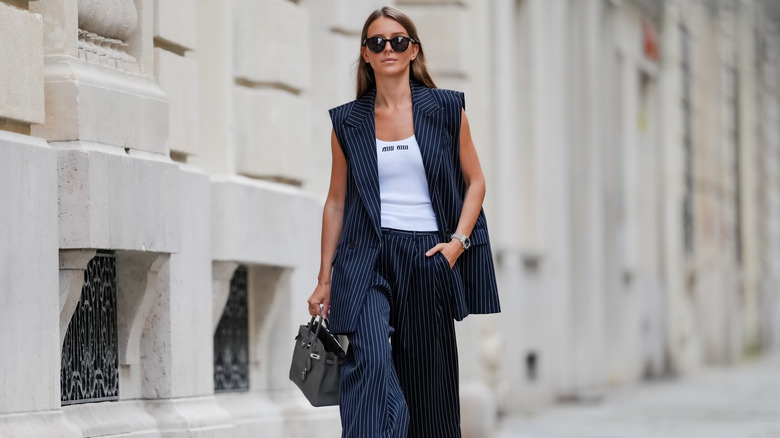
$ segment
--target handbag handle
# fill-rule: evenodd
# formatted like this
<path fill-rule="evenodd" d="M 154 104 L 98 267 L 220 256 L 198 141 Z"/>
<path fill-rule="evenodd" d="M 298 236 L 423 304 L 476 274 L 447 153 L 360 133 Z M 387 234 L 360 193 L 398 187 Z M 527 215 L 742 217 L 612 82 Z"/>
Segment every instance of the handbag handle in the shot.
<path fill-rule="evenodd" d="M 312 332 L 313 325 L 318 317 L 319 318 L 315 335 L 314 339 L 319 339 L 319 333 L 322 326 L 323 320 L 322 315 L 317 316 L 313 317 L 308 325 L 308 330 L 306 338 L 301 342 L 301 347 L 305 346 L 308 351 L 313 347 L 309 340 L 311 339 L 310 335 Z M 306 362 L 302 371 L 301 376 L 301 380 L 304 381 L 308 375 L 309 372 L 312 368 L 312 364 L 311 360 L 314 359 L 319 360 L 320 356 L 312 352 L 311 351 L 307 357 Z"/>
<path fill-rule="evenodd" d="M 318 321 L 317 329 L 315 332 L 315 339 L 319 339 L 319 331 L 322 325 L 323 319 L 329 325 L 327 318 L 322 318 L 322 310 L 324 306 L 323 304 L 320 304 L 321 313 L 316 316 L 312 316 L 312 318 L 309 324 L 309 329 L 307 335 L 307 340 L 310 338 L 311 330 L 315 321 L 315 319 L 319 318 L 319 323 Z M 308 343 L 307 348 L 311 348 L 311 343 Z M 303 341 L 302 344 L 303 346 Z"/>
<path fill-rule="evenodd" d="M 313 325 L 318 318 L 317 327 L 315 333 L 315 339 L 319 339 L 319 332 L 322 326 L 323 321 L 328 324 L 327 318 L 323 318 L 320 314 L 312 317 L 310 322 L 308 325 L 308 331 L 306 339 L 300 344 L 304 345 L 308 343 L 307 348 L 311 348 L 311 343 L 307 341 L 310 339 L 310 335 L 312 331 Z"/>

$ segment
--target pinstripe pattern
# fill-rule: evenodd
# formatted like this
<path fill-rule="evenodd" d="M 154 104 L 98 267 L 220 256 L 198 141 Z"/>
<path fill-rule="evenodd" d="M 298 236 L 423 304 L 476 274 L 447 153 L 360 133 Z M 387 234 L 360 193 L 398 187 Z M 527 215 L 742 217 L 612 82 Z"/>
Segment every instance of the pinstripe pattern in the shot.
<path fill-rule="evenodd" d="M 461 436 L 460 427 L 457 349 L 454 325 L 448 303 L 451 299 L 453 273 L 443 255 L 425 257 L 425 251 L 440 241 L 437 234 L 396 231 L 385 231 L 382 235 L 382 244 L 371 286 L 354 332 L 349 335 L 350 345 L 342 372 L 342 381 L 340 406 L 344 438 L 359 437 L 455 438 Z M 391 336 L 392 350 L 387 340 Z"/>
<path fill-rule="evenodd" d="M 369 289 L 381 246 L 381 225 L 374 117 L 375 89 L 371 89 L 359 99 L 330 110 L 334 130 L 347 162 L 347 182 L 343 228 L 333 264 L 330 319 L 333 331 L 337 333 L 353 332 Z M 462 208 L 466 187 L 461 168 L 459 155 L 461 110 L 466 105 L 463 93 L 450 90 L 430 89 L 412 80 L 413 119 L 415 134 L 419 144 L 428 181 L 433 209 L 436 214 L 441 241 L 447 241 L 457 225 Z M 485 215 L 481 211 L 471 235 L 472 247 L 459 258 L 453 273 L 453 298 L 449 304 L 451 316 L 459 320 L 471 313 L 495 313 L 500 311 L 494 268 Z"/>
<path fill-rule="evenodd" d="M 392 360 L 391 349 L 388 339 L 394 330 L 389 326 L 390 308 L 389 301 L 379 288 L 372 288 L 367 295 L 354 332 L 349 335 L 349 345 L 346 357 L 342 368 L 339 406 L 342 424 L 342 438 L 392 437 L 397 438 L 406 438 L 409 419 L 407 407 Z"/>

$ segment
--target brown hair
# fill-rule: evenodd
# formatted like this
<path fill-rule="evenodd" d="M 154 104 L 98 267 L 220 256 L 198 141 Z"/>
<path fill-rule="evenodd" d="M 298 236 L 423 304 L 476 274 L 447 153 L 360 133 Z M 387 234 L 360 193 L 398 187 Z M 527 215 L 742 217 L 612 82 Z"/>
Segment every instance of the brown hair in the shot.
<path fill-rule="evenodd" d="M 414 24 L 410 18 L 402 11 L 393 7 L 385 6 L 372 12 L 367 19 L 363 27 L 360 40 L 361 46 L 366 39 L 369 26 L 380 17 L 387 17 L 392 19 L 399 23 L 406 31 L 411 39 L 415 41 L 419 48 L 417 56 L 411 63 L 410 74 L 410 78 L 415 80 L 430 88 L 437 88 L 426 67 L 424 52 Z M 364 61 L 361 55 L 359 55 L 357 64 L 356 85 L 356 97 L 358 99 L 370 89 L 376 87 L 376 82 L 373 69 L 370 65 Z"/>

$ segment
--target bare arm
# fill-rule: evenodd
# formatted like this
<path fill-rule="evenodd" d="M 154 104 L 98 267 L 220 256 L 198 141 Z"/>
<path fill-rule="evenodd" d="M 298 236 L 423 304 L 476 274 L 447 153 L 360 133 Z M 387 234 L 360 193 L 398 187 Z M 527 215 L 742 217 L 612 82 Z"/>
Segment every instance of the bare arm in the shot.
<path fill-rule="evenodd" d="M 459 150 L 461 167 L 467 188 L 461 213 L 456 230 L 456 232 L 469 237 L 481 210 L 486 190 L 485 179 L 473 141 L 471 137 L 470 128 L 465 112 L 463 110 L 460 134 L 460 141 Z M 430 249 L 425 255 L 430 256 L 439 251 L 449 260 L 451 268 L 464 251 L 460 241 L 454 239 L 447 243 L 441 243 Z"/>
<path fill-rule="evenodd" d="M 322 315 L 327 316 L 329 309 L 332 262 L 342 230 L 346 185 L 347 166 L 345 158 L 334 132 L 331 133 L 332 165 L 329 191 L 325 203 L 323 211 L 321 243 L 321 262 L 318 277 L 318 283 L 313 293 L 308 300 L 309 310 L 310 315 L 314 316 L 320 313 L 319 305 L 323 303 Z"/>

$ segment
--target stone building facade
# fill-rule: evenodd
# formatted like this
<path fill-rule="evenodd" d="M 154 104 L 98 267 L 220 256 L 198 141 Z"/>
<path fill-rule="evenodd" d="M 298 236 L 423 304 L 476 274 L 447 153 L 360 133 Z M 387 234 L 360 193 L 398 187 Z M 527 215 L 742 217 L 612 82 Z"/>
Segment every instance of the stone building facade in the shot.
<path fill-rule="evenodd" d="M 317 279 L 321 206 L 329 178 L 329 108 L 354 98 L 354 69 L 363 19 L 383 2 L 360 0 L 118 0 L 0 0 L 0 315 L 0 437 L 181 436 L 206 437 L 296 437 L 316 429 L 324 436 L 340 436 L 337 408 L 311 409 L 287 378 L 293 332 L 306 319 L 305 302 Z M 485 208 L 490 220 L 504 313 L 468 318 L 459 325 L 464 436 L 489 436 L 499 418 L 561 400 L 595 399 L 613 387 L 669 375 L 687 376 L 706 363 L 736 363 L 746 355 L 780 346 L 780 8 L 771 0 L 395 0 L 416 22 L 438 86 L 466 91 L 467 110 L 489 188 Z"/>

